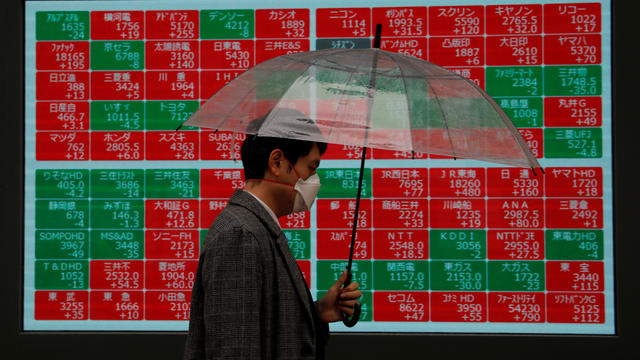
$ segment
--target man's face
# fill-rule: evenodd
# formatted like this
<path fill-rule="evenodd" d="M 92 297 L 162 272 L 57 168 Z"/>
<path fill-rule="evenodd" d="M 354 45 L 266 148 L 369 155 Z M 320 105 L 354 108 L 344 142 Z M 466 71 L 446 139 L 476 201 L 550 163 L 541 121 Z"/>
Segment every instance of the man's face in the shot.
<path fill-rule="evenodd" d="M 315 174 L 320 164 L 320 160 L 321 156 L 317 144 L 314 144 L 309 154 L 299 157 L 297 162 L 293 165 L 296 171 L 289 169 L 284 176 L 283 182 L 293 185 L 298 181 L 298 176 L 304 180 Z M 296 191 L 291 188 L 288 190 L 286 195 L 283 194 L 283 200 L 286 198 L 288 209 L 292 209 L 295 201 Z"/>
<path fill-rule="evenodd" d="M 315 174 L 317 169 L 319 166 L 321 156 L 317 144 L 314 143 L 312 148 L 310 152 L 305 156 L 301 156 L 295 164 L 294 166 L 297 173 L 304 181 L 309 177 Z M 291 172 L 295 175 L 293 171 Z M 297 181 L 297 176 L 295 181 Z"/>

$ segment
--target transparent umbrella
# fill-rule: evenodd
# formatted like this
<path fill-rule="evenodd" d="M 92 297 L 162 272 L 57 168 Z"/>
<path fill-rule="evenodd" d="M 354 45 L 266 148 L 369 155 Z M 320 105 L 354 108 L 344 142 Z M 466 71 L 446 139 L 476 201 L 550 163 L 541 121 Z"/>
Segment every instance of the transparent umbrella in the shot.
<path fill-rule="evenodd" d="M 261 136 L 296 139 L 362 147 L 359 182 L 347 270 L 349 284 L 355 243 L 366 148 L 374 148 L 439 155 L 487 161 L 533 169 L 542 169 L 523 138 L 510 119 L 489 95 L 471 81 L 440 66 L 412 57 L 379 49 L 380 29 L 378 25 L 374 47 L 369 49 L 331 49 L 288 54 L 261 63 L 238 76 L 215 94 L 192 115 L 183 125 L 229 131 Z M 351 328 L 358 320 L 360 309 L 357 305 L 354 314 L 350 319 L 345 315 L 343 322 Z"/>

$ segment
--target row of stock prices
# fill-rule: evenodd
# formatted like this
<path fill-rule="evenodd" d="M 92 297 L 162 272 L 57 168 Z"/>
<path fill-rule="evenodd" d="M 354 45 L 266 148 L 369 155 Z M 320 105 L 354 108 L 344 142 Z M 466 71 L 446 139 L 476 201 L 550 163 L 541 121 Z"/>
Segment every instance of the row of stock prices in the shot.
<path fill-rule="evenodd" d="M 220 88 L 254 65 L 283 54 L 329 48 L 371 48 L 376 24 L 384 24 L 380 47 L 441 65 L 465 77 L 487 91 L 512 120 L 546 171 L 544 175 L 524 169 L 432 155 L 375 149 L 367 152 L 354 253 L 353 277 L 363 291 L 361 322 L 353 329 L 332 323 L 333 331 L 577 333 L 614 333 L 611 125 L 610 3 L 606 0 L 586 3 L 529 1 L 520 2 L 432 1 L 419 6 L 398 0 L 358 2 L 311 1 L 293 9 L 278 3 L 240 0 L 230 8 L 217 8 L 197 2 L 132 2 L 70 3 L 31 2 L 26 5 L 25 196 L 24 324 L 26 330 L 186 330 L 191 293 L 201 247 L 210 225 L 244 181 L 239 149 L 245 134 L 178 126 Z M 315 298 L 322 296 L 346 267 L 353 224 L 361 148 L 330 143 L 318 173 L 323 185 L 312 210 L 279 218 L 292 252 Z"/>

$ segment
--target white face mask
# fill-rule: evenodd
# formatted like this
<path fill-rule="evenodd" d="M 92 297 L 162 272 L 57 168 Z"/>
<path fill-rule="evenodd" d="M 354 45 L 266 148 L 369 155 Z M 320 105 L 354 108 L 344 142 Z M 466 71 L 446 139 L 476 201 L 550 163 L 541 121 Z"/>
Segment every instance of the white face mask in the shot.
<path fill-rule="evenodd" d="M 292 213 L 300 212 L 309 211 L 313 204 L 321 186 L 320 179 L 317 173 L 304 180 L 299 177 L 294 187 L 296 191 L 296 195 L 293 206 Z"/>

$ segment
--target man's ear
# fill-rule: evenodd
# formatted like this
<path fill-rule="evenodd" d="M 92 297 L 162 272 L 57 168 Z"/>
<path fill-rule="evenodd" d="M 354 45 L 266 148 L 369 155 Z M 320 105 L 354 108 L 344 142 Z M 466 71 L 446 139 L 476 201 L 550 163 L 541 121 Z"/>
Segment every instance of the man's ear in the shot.
<path fill-rule="evenodd" d="M 284 156 L 282 150 L 278 149 L 274 149 L 270 154 L 268 162 L 267 171 L 271 172 L 272 175 L 276 176 L 276 177 L 280 175 L 284 168 L 281 166 L 284 161 Z"/>

